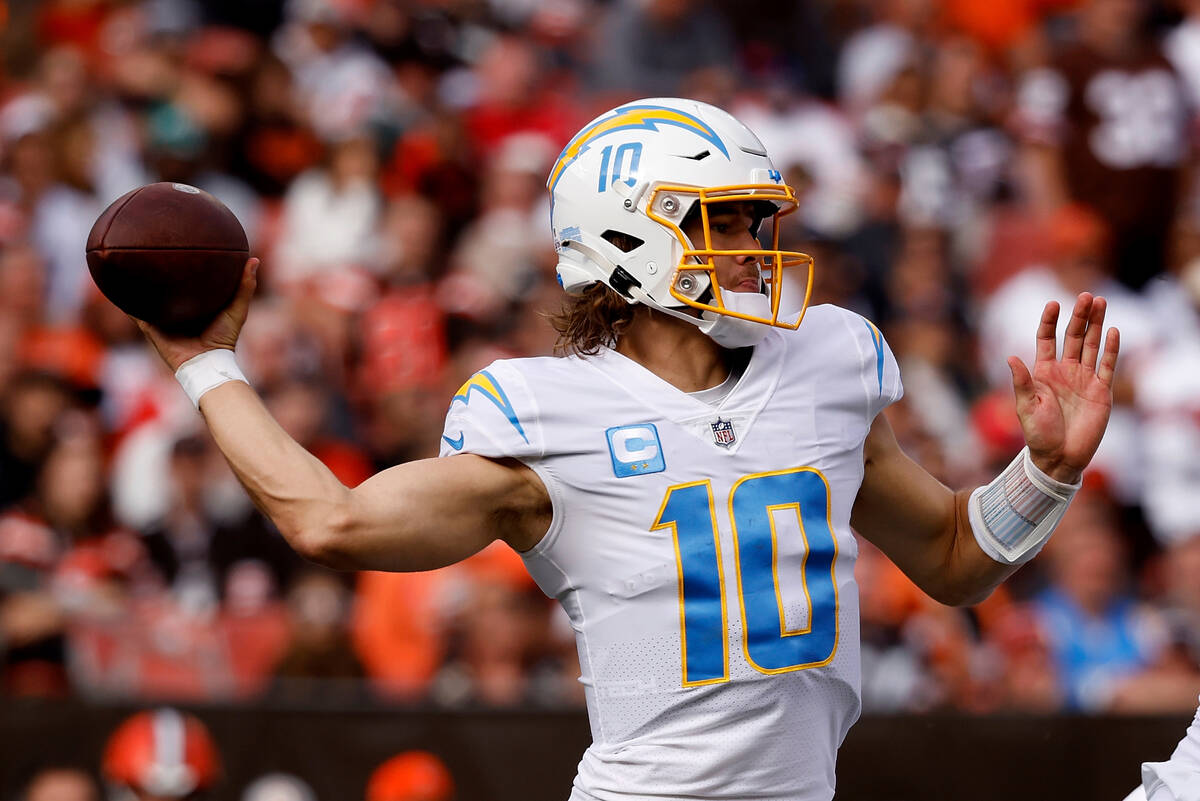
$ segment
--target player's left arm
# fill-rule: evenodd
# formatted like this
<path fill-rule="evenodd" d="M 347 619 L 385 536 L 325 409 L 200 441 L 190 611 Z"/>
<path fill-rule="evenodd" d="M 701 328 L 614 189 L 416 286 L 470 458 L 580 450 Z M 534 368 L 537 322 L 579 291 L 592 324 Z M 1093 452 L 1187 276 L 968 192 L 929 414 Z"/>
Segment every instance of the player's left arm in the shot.
<path fill-rule="evenodd" d="M 880 414 L 872 425 L 864 446 L 865 475 L 850 520 L 857 531 L 885 552 L 921 589 L 940 602 L 957 606 L 982 600 L 1025 560 L 1001 561 L 990 556 L 981 545 L 968 513 L 971 491 L 950 491 L 902 451 L 887 420 Z M 1077 483 L 1100 443 L 1112 405 L 1112 387 L 1120 336 L 1115 328 L 1102 337 L 1106 300 L 1080 293 L 1065 334 L 1061 359 L 1057 357 L 1056 327 L 1059 313 L 1058 303 L 1047 303 L 1038 328 L 1036 359 L 1032 373 L 1017 357 L 1009 357 L 1018 415 L 1033 466 L 1063 486 Z M 1016 462 L 1005 473 L 1021 468 Z M 1025 474 L 1012 474 L 1022 481 Z"/>

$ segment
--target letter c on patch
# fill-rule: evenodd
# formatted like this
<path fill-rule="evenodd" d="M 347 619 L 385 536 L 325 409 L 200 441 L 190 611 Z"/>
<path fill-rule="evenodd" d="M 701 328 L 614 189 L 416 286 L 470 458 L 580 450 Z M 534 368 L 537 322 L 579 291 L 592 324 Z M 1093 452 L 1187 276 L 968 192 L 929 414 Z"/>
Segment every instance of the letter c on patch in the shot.
<path fill-rule="evenodd" d="M 612 436 L 613 452 L 617 461 L 626 462 L 643 461 L 655 459 L 659 453 L 657 438 L 652 430 L 644 427 L 630 427 L 615 431 Z"/>

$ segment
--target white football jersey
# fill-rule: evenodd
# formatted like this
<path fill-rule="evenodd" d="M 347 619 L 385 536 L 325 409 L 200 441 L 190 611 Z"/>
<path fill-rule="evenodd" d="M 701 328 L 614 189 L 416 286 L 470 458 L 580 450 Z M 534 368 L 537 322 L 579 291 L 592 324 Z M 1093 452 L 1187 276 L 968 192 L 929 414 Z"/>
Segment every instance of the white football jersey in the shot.
<path fill-rule="evenodd" d="M 593 739 L 579 766 L 572 799 L 609 801 L 671 798 L 829 801 L 834 791 L 836 750 L 860 711 L 859 619 L 850 513 L 863 476 L 863 442 L 875 416 L 903 393 L 896 362 L 878 329 L 862 317 L 833 306 L 812 307 L 798 331 L 770 330 L 733 389 L 717 406 L 706 405 L 611 349 L 592 357 L 499 360 L 468 380 L 450 402 L 441 452 L 518 458 L 541 476 L 553 502 L 553 523 L 541 542 L 522 556 L 542 590 L 562 602 L 576 635 Z"/>

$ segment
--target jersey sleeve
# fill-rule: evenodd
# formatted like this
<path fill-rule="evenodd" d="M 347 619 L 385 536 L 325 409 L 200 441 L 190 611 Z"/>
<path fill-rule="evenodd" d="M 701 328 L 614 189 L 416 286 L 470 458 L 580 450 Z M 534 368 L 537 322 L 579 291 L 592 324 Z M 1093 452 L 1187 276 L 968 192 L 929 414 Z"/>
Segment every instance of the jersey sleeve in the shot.
<path fill-rule="evenodd" d="M 471 376 L 457 391 L 451 399 L 445 422 L 440 448 L 440 456 L 468 453 L 495 458 L 511 457 L 524 461 L 536 461 L 544 453 L 536 403 L 522 374 L 508 362 L 497 361 Z"/>
<path fill-rule="evenodd" d="M 851 326 L 860 329 L 856 332 L 859 338 L 860 349 L 864 354 L 862 379 L 867 391 L 869 411 L 872 420 L 881 411 L 889 405 L 899 400 L 903 395 L 903 388 L 898 363 L 880 329 L 872 322 L 864 317 L 854 315 L 858 320 Z"/>

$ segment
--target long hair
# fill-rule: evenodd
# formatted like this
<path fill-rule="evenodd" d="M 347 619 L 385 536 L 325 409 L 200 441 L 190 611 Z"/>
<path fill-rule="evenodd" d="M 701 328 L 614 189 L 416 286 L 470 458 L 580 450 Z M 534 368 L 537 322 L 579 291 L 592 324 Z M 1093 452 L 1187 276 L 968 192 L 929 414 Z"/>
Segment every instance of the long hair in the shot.
<path fill-rule="evenodd" d="M 551 324 L 558 333 L 555 352 L 564 355 L 590 356 L 598 353 L 601 348 L 614 346 L 619 337 L 633 319 L 638 304 L 629 304 L 613 290 L 601 283 L 596 283 L 577 295 L 569 295 L 559 311 L 549 316 Z"/>

